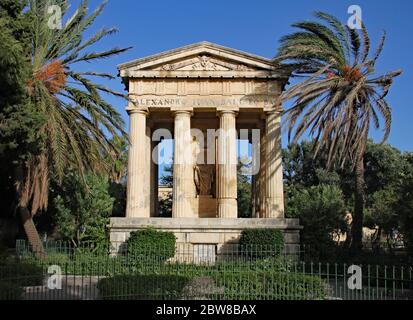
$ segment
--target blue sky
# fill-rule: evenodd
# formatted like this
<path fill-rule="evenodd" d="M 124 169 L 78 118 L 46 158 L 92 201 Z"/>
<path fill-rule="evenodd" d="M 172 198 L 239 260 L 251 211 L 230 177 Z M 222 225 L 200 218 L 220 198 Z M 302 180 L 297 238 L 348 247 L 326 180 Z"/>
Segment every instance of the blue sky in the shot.
<path fill-rule="evenodd" d="M 233 0 L 206 0 L 202 1 L 176 0 L 147 1 L 139 0 L 110 0 L 103 14 L 97 20 L 89 32 L 93 32 L 103 27 L 117 27 L 120 32 L 105 39 L 95 46 L 96 51 L 115 46 L 125 47 L 134 46 L 130 51 L 117 57 L 87 65 L 90 70 L 117 73 L 117 64 L 166 50 L 205 40 L 271 58 L 276 54 L 280 37 L 293 31 L 291 24 L 298 21 L 311 19 L 312 11 L 326 11 L 346 22 L 349 16 L 346 9 L 353 4 L 361 5 L 364 21 L 372 38 L 373 47 L 377 44 L 383 30 L 387 31 L 388 36 L 385 48 L 377 67 L 379 71 L 389 71 L 400 68 L 404 71 L 403 75 L 396 79 L 388 98 L 393 110 L 393 126 L 389 142 L 404 151 L 413 151 L 412 121 L 413 117 L 413 110 L 411 106 L 413 99 L 412 51 L 413 51 L 411 22 L 413 11 L 413 2 L 409 0 L 394 0 L 390 1 L 378 0 L 351 1 L 337 0 L 304 0 L 284 1 L 257 0 L 253 1 Z M 108 98 L 128 122 L 124 101 L 113 98 Z M 123 90 L 123 86 L 118 79 L 106 84 L 116 89 Z M 90 9 L 94 8 L 102 1 L 90 0 Z M 377 139 L 380 135 L 375 131 L 372 136 Z M 283 142 L 285 147 L 286 141 L 284 137 Z"/>

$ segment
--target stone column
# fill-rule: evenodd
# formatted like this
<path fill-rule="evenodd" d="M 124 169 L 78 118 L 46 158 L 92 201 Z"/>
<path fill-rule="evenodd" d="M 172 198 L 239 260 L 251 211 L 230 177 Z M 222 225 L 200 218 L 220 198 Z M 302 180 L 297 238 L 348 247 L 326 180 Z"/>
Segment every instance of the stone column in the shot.
<path fill-rule="evenodd" d="M 266 149 L 267 151 L 266 144 L 266 128 L 265 123 L 260 128 L 261 132 L 260 147 L 260 170 L 258 176 L 258 190 L 257 194 L 259 205 L 259 213 L 258 218 L 262 218 L 266 217 Z"/>
<path fill-rule="evenodd" d="M 149 169 L 149 164 L 147 154 L 147 131 L 146 118 L 148 114 L 146 110 L 130 109 L 128 111 L 130 118 L 129 140 L 128 163 L 127 197 L 126 217 L 150 217 L 150 212 L 149 197 L 150 199 L 149 187 L 146 181 L 147 173 Z"/>
<path fill-rule="evenodd" d="M 236 112 L 229 110 L 219 111 L 220 124 L 220 128 L 218 136 L 218 145 L 217 149 L 218 155 L 218 171 L 217 175 L 218 189 L 218 218 L 237 218 L 238 214 L 237 209 L 237 143 L 236 120 Z"/>
<path fill-rule="evenodd" d="M 191 205 L 191 201 L 194 196 L 193 183 L 192 142 L 191 144 L 192 138 L 190 130 L 191 128 L 191 111 L 183 110 L 175 110 L 174 131 L 174 154 L 173 177 L 173 201 L 172 214 L 173 218 L 193 217 L 193 211 Z"/>
<path fill-rule="evenodd" d="M 281 111 L 273 111 L 267 113 L 266 122 L 266 164 L 265 168 L 266 174 L 266 202 L 265 218 L 284 218 L 284 206 L 283 183 L 282 155 L 281 140 L 281 127 L 280 123 L 281 119 Z"/>

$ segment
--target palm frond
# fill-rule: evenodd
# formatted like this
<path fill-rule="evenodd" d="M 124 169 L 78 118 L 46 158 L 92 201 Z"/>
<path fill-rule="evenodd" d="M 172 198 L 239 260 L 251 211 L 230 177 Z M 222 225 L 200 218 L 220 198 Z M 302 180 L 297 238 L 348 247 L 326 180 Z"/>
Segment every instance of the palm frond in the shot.
<path fill-rule="evenodd" d="M 296 143 L 306 133 L 315 139 L 314 149 L 316 157 L 322 150 L 326 155 L 328 166 L 339 165 L 343 166 L 349 161 L 353 167 L 364 154 L 370 127 L 378 129 L 384 126 L 383 142 L 388 138 L 391 126 L 391 109 L 385 99 L 395 78 L 401 74 L 401 69 L 382 75 L 375 75 L 374 66 L 382 51 L 385 39 L 385 33 L 382 37 L 375 55 L 369 59 L 371 43 L 369 35 L 364 23 L 360 32 L 342 24 L 335 17 L 318 11 L 314 15 L 328 26 L 315 22 L 302 22 L 292 25 L 302 30 L 282 37 L 279 51 L 275 61 L 293 71 L 293 75 L 300 75 L 303 80 L 287 89 L 281 96 L 283 102 L 293 100 L 292 106 L 285 111 L 285 126 L 288 132 L 288 142 Z"/>
<path fill-rule="evenodd" d="M 41 155 L 28 163 L 25 181 L 27 203 L 31 203 L 33 215 L 37 210 L 47 208 L 48 184 L 52 175 L 59 181 L 63 180 L 67 167 L 77 171 L 83 179 L 87 171 L 105 174 L 109 174 L 111 169 L 107 159 L 114 159 L 119 152 L 110 137 L 124 134 L 124 121 L 115 108 L 105 101 L 101 94 L 103 93 L 125 98 L 125 95 L 92 80 L 88 77 L 113 79 L 111 74 L 90 71 L 76 72 L 73 64 L 77 62 L 89 62 L 113 56 L 124 52 L 130 48 L 115 48 L 101 52 L 84 53 L 85 49 L 93 45 L 106 36 L 117 32 L 114 28 L 101 30 L 85 41 L 81 41 L 84 33 L 101 13 L 107 2 L 103 2 L 92 14 L 88 15 L 88 0 L 81 1 L 76 11 L 67 21 L 61 30 L 52 30 L 48 26 L 48 17 L 44 13 L 49 2 L 45 0 L 30 0 L 29 9 L 34 17 L 32 29 L 33 39 L 32 57 L 34 73 L 30 83 L 30 97 L 37 110 L 48 117 L 43 129 L 45 137 Z M 60 5 L 65 16 L 68 11 L 68 0 L 56 0 L 55 4 Z"/>
<path fill-rule="evenodd" d="M 89 62 L 94 60 L 107 58 L 113 56 L 113 55 L 117 55 L 131 49 L 131 47 L 125 48 L 117 48 L 117 47 L 110 50 L 101 52 L 93 53 L 89 53 L 85 54 L 79 58 L 76 59 L 71 61 L 67 61 L 67 63 L 71 64 L 83 61 L 85 62 Z"/>

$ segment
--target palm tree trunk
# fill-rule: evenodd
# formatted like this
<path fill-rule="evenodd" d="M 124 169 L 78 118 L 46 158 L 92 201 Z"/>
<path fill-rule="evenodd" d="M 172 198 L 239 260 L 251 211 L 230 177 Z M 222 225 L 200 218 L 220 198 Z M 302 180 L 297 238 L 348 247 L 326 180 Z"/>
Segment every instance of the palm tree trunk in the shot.
<path fill-rule="evenodd" d="M 16 192 L 18 199 L 18 205 L 17 212 L 19 213 L 24 231 L 26 235 L 28 241 L 33 251 L 37 257 L 44 258 L 45 254 L 44 248 L 38 232 L 34 223 L 32 215 L 27 207 L 27 199 L 24 199 L 23 192 L 23 182 L 24 180 L 23 169 L 20 165 L 20 167 L 16 169 L 16 178 L 18 182 L 16 185 Z"/>
<path fill-rule="evenodd" d="M 24 230 L 28 241 L 33 251 L 37 257 L 41 257 L 41 258 L 45 256 L 45 253 L 42 241 L 41 240 L 39 234 L 33 221 L 32 215 L 30 214 L 29 210 L 25 207 L 19 207 L 18 209 L 21 219 L 23 227 Z"/>
<path fill-rule="evenodd" d="M 364 212 L 365 200 L 365 190 L 364 167 L 364 156 L 361 156 L 358 161 L 355 168 L 355 194 L 354 211 L 352 224 L 352 228 L 351 232 L 352 236 L 350 251 L 354 254 L 360 253 L 362 249 L 363 225 Z"/>

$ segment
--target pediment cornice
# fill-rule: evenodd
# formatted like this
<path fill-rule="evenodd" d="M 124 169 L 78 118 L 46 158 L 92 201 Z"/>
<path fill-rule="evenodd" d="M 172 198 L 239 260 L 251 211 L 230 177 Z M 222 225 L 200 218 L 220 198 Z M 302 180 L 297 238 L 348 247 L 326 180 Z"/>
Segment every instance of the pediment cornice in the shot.
<path fill-rule="evenodd" d="M 121 78 L 148 78 L 146 77 L 167 78 L 191 77 L 226 78 L 242 77 L 253 78 L 289 78 L 284 72 L 269 59 L 207 42 L 199 43 L 161 53 L 122 64 L 118 66 Z"/>

